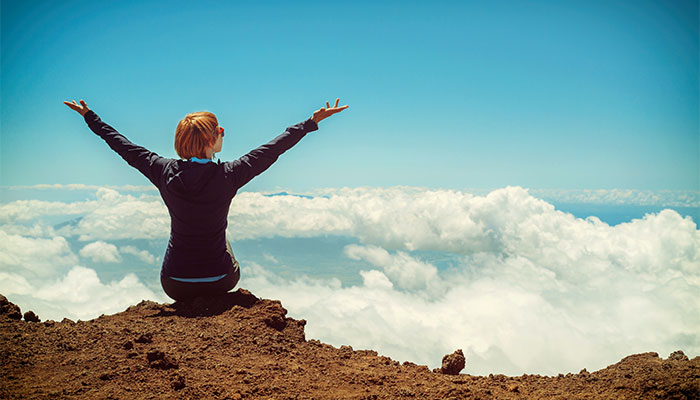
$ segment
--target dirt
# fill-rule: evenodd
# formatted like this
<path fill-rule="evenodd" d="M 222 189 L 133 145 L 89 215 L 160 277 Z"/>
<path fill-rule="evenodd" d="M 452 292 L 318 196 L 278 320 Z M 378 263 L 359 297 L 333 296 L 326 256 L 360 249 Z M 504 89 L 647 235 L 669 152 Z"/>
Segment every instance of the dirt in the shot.
<path fill-rule="evenodd" d="M 120 313 L 87 321 L 34 322 L 17 319 L 20 309 L 0 295 L 0 399 L 46 398 L 147 399 L 334 399 L 700 399 L 700 357 L 689 359 L 680 350 L 663 359 L 651 352 L 625 357 L 619 362 L 598 371 L 554 376 L 526 375 L 511 377 L 501 375 L 475 376 L 454 372 L 462 367 L 463 353 L 459 351 L 445 357 L 442 368 L 430 371 L 427 366 L 407 362 L 401 363 L 370 350 L 355 350 L 348 346 L 334 347 L 316 340 L 306 340 L 304 331 L 305 321 L 289 318 L 279 301 L 260 299 L 244 289 L 223 296 L 186 303 L 162 304 L 144 301 Z M 38 320 L 33 312 L 28 319 Z"/>

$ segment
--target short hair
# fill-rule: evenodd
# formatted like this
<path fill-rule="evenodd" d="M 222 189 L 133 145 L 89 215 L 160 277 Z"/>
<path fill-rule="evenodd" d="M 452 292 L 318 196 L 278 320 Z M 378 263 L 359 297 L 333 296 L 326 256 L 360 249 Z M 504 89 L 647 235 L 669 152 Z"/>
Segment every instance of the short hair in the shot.
<path fill-rule="evenodd" d="M 201 111 L 188 114 L 179 122 L 176 129 L 174 147 L 178 155 L 185 160 L 193 157 L 206 158 L 206 148 L 213 145 L 217 139 L 217 132 L 218 122 L 216 117 L 213 113 L 205 111 Z"/>

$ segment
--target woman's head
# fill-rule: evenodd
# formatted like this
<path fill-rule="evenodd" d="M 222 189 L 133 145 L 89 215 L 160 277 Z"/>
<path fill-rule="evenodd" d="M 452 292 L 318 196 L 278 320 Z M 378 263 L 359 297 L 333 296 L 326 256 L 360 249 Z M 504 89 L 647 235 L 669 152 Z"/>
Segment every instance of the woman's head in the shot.
<path fill-rule="evenodd" d="M 214 147 L 217 143 L 218 135 L 218 122 L 216 116 L 212 113 L 203 111 L 188 114 L 179 122 L 176 129 L 174 146 L 177 153 L 182 159 L 189 159 L 193 157 L 205 158 L 207 148 Z M 217 148 L 220 152 L 220 144 Z"/>

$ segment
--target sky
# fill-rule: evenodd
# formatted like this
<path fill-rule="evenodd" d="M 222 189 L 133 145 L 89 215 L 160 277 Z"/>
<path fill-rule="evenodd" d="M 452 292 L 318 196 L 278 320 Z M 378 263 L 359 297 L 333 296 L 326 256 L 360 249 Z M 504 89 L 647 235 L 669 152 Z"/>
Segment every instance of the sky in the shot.
<path fill-rule="evenodd" d="M 333 345 L 375 350 L 394 359 L 438 367 L 443 355 L 463 348 L 469 374 L 553 374 L 601 369 L 630 354 L 653 351 L 664 357 L 678 349 L 692 357 L 700 355 L 700 191 L 698 3 L 678 1 L 521 1 L 353 2 L 1 1 L 0 220 L 0 292 L 24 310 L 34 310 L 42 320 L 87 319 L 120 311 L 144 299 L 170 303 L 160 286 L 159 273 L 170 232 L 170 216 L 156 188 L 115 153 L 63 101 L 84 99 L 90 108 L 129 139 L 165 157 L 176 158 L 173 143 L 175 126 L 188 112 L 213 111 L 226 131 L 220 160 L 234 160 L 338 99 L 351 107 L 327 119 L 236 195 L 229 211 L 226 235 L 242 268 L 239 285 L 260 297 L 280 300 L 292 317 L 307 320 L 306 336 Z"/>
<path fill-rule="evenodd" d="M 152 1 L 2 1 L 2 91 L 0 184 L 4 186 L 45 184 L 144 185 L 149 182 L 115 155 L 63 101 L 84 99 L 99 116 L 132 141 L 166 157 L 177 158 L 173 148 L 175 126 L 187 113 L 203 110 L 214 112 L 227 133 L 219 159 L 233 160 L 281 133 L 286 127 L 309 118 L 315 110 L 338 98 L 350 108 L 321 122 L 320 129 L 282 157 L 278 164 L 249 184 L 244 190 L 309 190 L 313 188 L 405 185 L 432 188 L 497 188 L 512 184 L 530 188 L 699 190 L 698 3 L 694 1 L 538 1 L 338 2 Z"/>

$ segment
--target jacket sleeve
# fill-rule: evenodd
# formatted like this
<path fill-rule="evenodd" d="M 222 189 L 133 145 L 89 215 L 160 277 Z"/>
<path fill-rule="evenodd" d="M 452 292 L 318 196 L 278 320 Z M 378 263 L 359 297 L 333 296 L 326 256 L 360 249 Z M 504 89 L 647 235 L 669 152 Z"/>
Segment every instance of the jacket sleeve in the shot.
<path fill-rule="evenodd" d="M 236 160 L 225 163 L 225 170 L 227 178 L 235 190 L 237 190 L 246 184 L 252 179 L 263 172 L 268 168 L 277 160 L 279 156 L 299 142 L 307 133 L 318 129 L 317 123 L 310 118 L 305 121 L 289 127 L 281 134 L 269 142 L 253 150 Z"/>
<path fill-rule="evenodd" d="M 99 136 L 117 153 L 130 165 L 138 170 L 154 184 L 158 187 L 159 178 L 162 174 L 167 163 L 168 159 L 160 156 L 155 153 L 133 143 L 109 125 L 103 122 L 97 114 L 92 110 L 90 110 L 83 116 L 90 129 Z"/>

